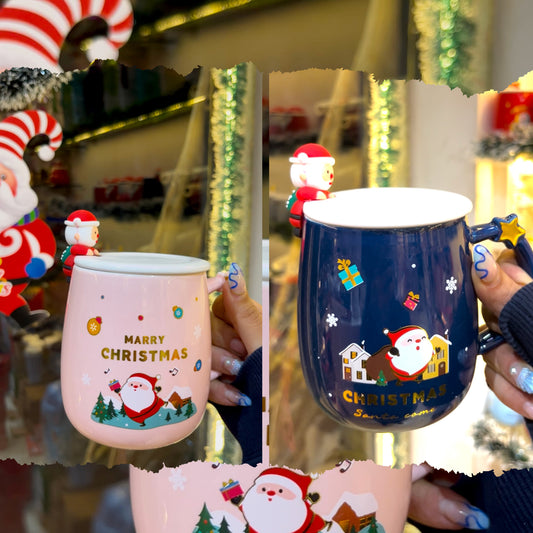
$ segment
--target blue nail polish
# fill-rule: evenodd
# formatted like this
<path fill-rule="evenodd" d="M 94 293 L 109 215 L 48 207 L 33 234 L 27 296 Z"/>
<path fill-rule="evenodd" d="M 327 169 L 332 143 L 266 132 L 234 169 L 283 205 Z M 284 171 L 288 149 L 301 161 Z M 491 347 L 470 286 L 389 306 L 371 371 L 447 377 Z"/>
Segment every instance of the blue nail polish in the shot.
<path fill-rule="evenodd" d="M 463 526 L 468 529 L 477 530 L 485 530 L 489 528 L 490 524 L 490 520 L 488 516 L 480 509 L 476 507 L 466 503 L 464 507 L 468 510 L 465 513 Z"/>
<path fill-rule="evenodd" d="M 533 371 L 526 367 L 523 367 L 519 372 L 516 378 L 516 383 L 519 388 L 523 391 L 529 394 L 533 394 Z"/>
<path fill-rule="evenodd" d="M 238 405 L 241 406 L 251 406 L 252 404 L 252 402 L 250 398 L 246 395 L 242 393 L 239 394 Z"/>
<path fill-rule="evenodd" d="M 473 248 L 473 259 L 475 271 L 477 272 L 480 279 L 484 279 L 488 276 L 489 272 L 484 264 L 487 260 L 487 255 L 492 255 L 486 247 L 481 244 L 476 244 Z"/>
<path fill-rule="evenodd" d="M 229 358 L 225 360 L 225 365 L 228 369 L 229 373 L 232 375 L 237 375 L 242 367 L 243 363 L 244 362 L 238 359 Z"/>
<path fill-rule="evenodd" d="M 238 287 L 241 279 L 243 279 L 243 274 L 241 269 L 237 263 L 233 262 L 229 268 L 228 278 L 230 289 L 234 290 Z"/>

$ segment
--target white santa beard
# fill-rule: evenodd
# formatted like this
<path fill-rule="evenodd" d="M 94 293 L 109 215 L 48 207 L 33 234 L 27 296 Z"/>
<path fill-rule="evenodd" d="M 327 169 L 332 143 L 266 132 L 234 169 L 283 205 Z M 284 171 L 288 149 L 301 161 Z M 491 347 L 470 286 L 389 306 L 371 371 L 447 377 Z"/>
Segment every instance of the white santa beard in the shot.
<path fill-rule="evenodd" d="M 19 187 L 16 196 L 13 195 L 10 187 L 3 183 L 0 187 L 0 231 L 12 226 L 22 217 L 27 214 L 37 207 L 38 201 L 37 196 L 33 190 L 29 187 Z"/>
<path fill-rule="evenodd" d="M 143 389 L 139 388 L 135 389 L 127 384 L 121 391 L 120 396 L 126 407 L 133 410 L 133 411 L 140 412 L 153 404 L 156 395 L 152 389 Z"/>
<path fill-rule="evenodd" d="M 242 508 L 243 513 L 249 525 L 259 533 L 291 533 L 298 530 L 303 524 L 307 515 L 307 507 L 304 501 L 299 498 L 287 500 L 277 495 L 272 496 L 272 501 L 268 501 L 268 495 L 263 492 L 257 493 L 255 485 L 246 495 L 243 501 Z"/>
<path fill-rule="evenodd" d="M 433 347 L 428 339 L 418 344 L 415 343 L 411 346 L 404 346 L 399 348 L 399 355 L 391 357 L 391 364 L 397 369 L 409 375 L 415 374 L 424 368 L 430 362 L 433 352 Z M 418 345 L 419 350 L 416 349 Z"/>

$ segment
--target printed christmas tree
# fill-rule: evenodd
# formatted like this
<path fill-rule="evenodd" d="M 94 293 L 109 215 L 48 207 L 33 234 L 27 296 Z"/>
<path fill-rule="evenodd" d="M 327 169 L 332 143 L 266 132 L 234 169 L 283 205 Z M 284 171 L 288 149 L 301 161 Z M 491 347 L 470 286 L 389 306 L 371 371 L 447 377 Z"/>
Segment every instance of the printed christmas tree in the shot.
<path fill-rule="evenodd" d="M 99 422 L 104 423 L 102 422 L 106 419 L 107 411 L 107 407 L 105 403 L 104 399 L 101 393 L 100 393 L 98 397 L 97 402 L 94 409 L 92 414 L 97 418 Z"/>
<path fill-rule="evenodd" d="M 212 517 L 209 512 L 205 503 L 204 503 L 203 507 L 199 515 L 199 520 L 195 527 L 194 532 L 203 533 L 215 533 L 215 527 L 211 521 Z"/>

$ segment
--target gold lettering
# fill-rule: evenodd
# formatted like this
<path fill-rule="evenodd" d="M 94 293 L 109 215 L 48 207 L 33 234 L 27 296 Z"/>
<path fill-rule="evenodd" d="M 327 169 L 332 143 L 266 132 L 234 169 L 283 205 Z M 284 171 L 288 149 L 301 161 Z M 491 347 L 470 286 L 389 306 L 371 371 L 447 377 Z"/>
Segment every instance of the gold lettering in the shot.
<path fill-rule="evenodd" d="M 343 398 L 346 402 L 351 403 L 353 400 L 352 392 L 348 390 L 344 390 L 346 391 L 343 391 Z"/>
<path fill-rule="evenodd" d="M 124 339 L 125 344 L 132 343 L 133 343 L 133 335 L 129 336 L 125 335 L 125 341 Z"/>
<path fill-rule="evenodd" d="M 109 355 L 107 355 L 109 352 L 109 348 L 105 347 L 104 347 L 101 352 L 102 357 L 106 359 L 109 359 Z"/>
<path fill-rule="evenodd" d="M 419 402 L 424 402 L 425 394 L 425 393 L 423 390 L 418 393 L 416 392 L 413 393 L 413 404 L 415 404 Z"/>
<path fill-rule="evenodd" d="M 160 350 L 160 355 L 159 360 L 161 361 L 165 360 L 169 360 L 170 355 L 169 350 Z"/>
<path fill-rule="evenodd" d="M 183 348 L 182 351 L 182 357 L 180 358 L 184 359 L 187 358 L 188 353 L 187 352 L 187 348 Z"/>

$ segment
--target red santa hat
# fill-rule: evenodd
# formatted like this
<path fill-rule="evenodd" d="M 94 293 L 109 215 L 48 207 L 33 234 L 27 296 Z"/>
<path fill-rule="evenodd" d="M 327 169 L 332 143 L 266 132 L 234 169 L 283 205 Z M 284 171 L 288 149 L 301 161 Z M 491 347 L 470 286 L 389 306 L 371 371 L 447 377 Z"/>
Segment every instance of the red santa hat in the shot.
<path fill-rule="evenodd" d="M 324 164 L 328 164 L 335 165 L 335 160 L 331 155 L 327 149 L 320 145 L 315 143 L 307 143 L 307 144 L 300 146 L 288 160 L 292 163 L 304 164 L 314 162 Z"/>
<path fill-rule="evenodd" d="M 94 214 L 89 211 L 85 210 L 76 210 L 68 216 L 68 217 L 64 222 L 66 226 L 79 228 L 89 226 L 93 227 L 95 226 L 99 226 L 99 222 L 96 218 Z"/>
<path fill-rule="evenodd" d="M 143 373 L 135 373 L 131 375 L 130 376 L 127 381 L 131 380 L 138 381 L 143 381 L 147 384 L 153 389 L 154 389 L 156 382 L 160 379 L 160 375 L 158 375 L 154 377 L 147 375 Z"/>
<path fill-rule="evenodd" d="M 390 340 L 392 345 L 395 346 L 399 338 L 408 333 L 414 330 L 419 330 L 424 331 L 422 327 L 416 326 L 406 326 L 394 332 L 391 332 L 387 329 L 383 329 L 383 333 L 388 336 Z"/>
<path fill-rule="evenodd" d="M 50 69 L 58 64 L 61 48 L 68 34 L 77 23 L 89 17 L 101 17 L 107 24 L 107 35 L 90 39 L 86 42 L 87 56 L 91 61 L 97 57 L 104 59 L 116 59 L 119 49 L 130 37 L 133 25 L 133 15 L 130 0 L 47 0 L 43 1 L 27 0 L 8 0 L 0 10 L 0 49 L 6 50 L 15 47 L 19 50 L 24 50 L 28 57 L 34 59 L 30 66 Z M 91 48 L 95 48 L 95 53 L 91 53 Z M 36 58 L 42 57 L 40 64 Z"/>
<path fill-rule="evenodd" d="M 272 467 L 263 471 L 255 480 L 255 484 L 262 483 L 270 483 L 282 486 L 304 499 L 308 493 L 309 486 L 312 480 L 311 476 L 299 474 L 289 469 L 279 467 Z"/>
<path fill-rule="evenodd" d="M 61 144 L 63 136 L 61 126 L 51 115 L 41 110 L 31 110 L 16 113 L 6 118 L 0 122 L 0 162 L 13 171 L 17 177 L 22 173 L 29 174 L 28 168 L 23 159 L 24 152 L 30 140 L 37 135 L 44 134 L 48 137 L 48 144 L 37 146 L 36 151 L 42 161 L 50 161 L 54 156 L 55 151 Z"/>

